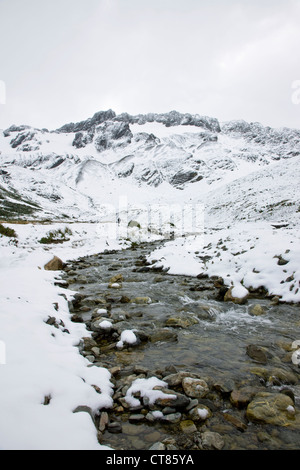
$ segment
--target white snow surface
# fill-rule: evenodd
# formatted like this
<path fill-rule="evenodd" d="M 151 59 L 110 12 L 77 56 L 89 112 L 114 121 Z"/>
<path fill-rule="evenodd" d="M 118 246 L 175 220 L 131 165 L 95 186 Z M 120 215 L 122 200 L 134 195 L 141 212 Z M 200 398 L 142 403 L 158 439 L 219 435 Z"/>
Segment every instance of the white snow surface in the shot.
<path fill-rule="evenodd" d="M 198 408 L 198 414 L 201 419 L 205 420 L 207 417 L 209 413 L 207 409 L 203 408 L 203 409 Z"/>
<path fill-rule="evenodd" d="M 112 323 L 108 320 L 103 320 L 99 323 L 99 327 L 103 329 L 111 329 L 112 327 Z"/>
<path fill-rule="evenodd" d="M 71 298 L 74 292 L 54 286 L 54 282 L 60 272 L 43 270 L 43 266 L 53 257 L 54 253 L 35 242 L 45 233 L 45 226 L 29 225 L 15 226 L 19 236 L 19 247 L 9 244 L 4 237 L 0 238 L 1 247 L 0 270 L 0 301 L 1 305 L 0 326 L 0 342 L 5 345 L 5 356 L 0 362 L 1 385 L 0 390 L 0 450 L 86 450 L 109 449 L 98 444 L 95 427 L 90 416 L 86 411 L 73 412 L 77 407 L 88 406 L 94 414 L 101 408 L 111 406 L 113 391 L 109 372 L 104 368 L 93 366 L 80 354 L 77 346 L 81 338 L 90 335 L 83 324 L 71 322 L 66 299 L 61 294 Z M 55 252 L 64 261 L 84 252 L 79 247 L 73 249 L 69 243 L 69 247 L 56 247 Z M 48 316 L 53 316 L 64 325 L 56 328 L 47 324 Z M 107 245 L 100 240 L 95 250 L 103 250 Z M 77 229 L 77 237 L 83 236 L 88 227 L 83 231 L 80 225 Z M 101 390 L 100 395 L 91 385 L 97 385 Z M 46 396 L 51 400 L 48 405 L 43 405 Z M 88 235 L 93 236 L 93 224 Z"/>
<path fill-rule="evenodd" d="M 125 344 L 134 344 L 137 342 L 137 338 L 133 330 L 124 330 L 121 334 L 120 340 L 117 342 L 116 346 L 121 349 L 124 345 Z"/>
<path fill-rule="evenodd" d="M 128 404 L 133 407 L 140 405 L 140 400 L 132 395 L 139 391 L 141 397 L 147 397 L 149 400 L 149 404 L 154 404 L 157 399 L 162 398 L 170 399 L 175 399 L 176 395 L 172 394 L 168 394 L 158 389 L 154 389 L 154 387 L 167 387 L 168 385 L 167 383 L 161 380 L 156 377 L 151 377 L 147 379 L 146 378 L 136 379 L 128 389 L 126 394 L 125 399 Z"/>
<path fill-rule="evenodd" d="M 34 218 L 58 220 L 50 224 L 3 224 L 15 229 L 18 235 L 17 243 L 0 235 L 0 449 L 104 449 L 97 441 L 96 431 L 89 413 L 82 411 L 72 413 L 77 407 L 88 406 L 94 413 L 112 404 L 112 386 L 109 372 L 104 368 L 98 368 L 80 355 L 77 346 L 81 337 L 90 335 L 83 324 L 71 322 L 65 295 L 70 299 L 75 292 L 53 285 L 60 273 L 43 270 L 43 265 L 55 255 L 65 261 L 111 249 L 122 249 L 133 242 L 168 239 L 149 256 L 149 261 L 169 269 L 169 273 L 196 276 L 201 273 L 223 277 L 225 284 L 239 296 L 249 289 L 264 286 L 269 293 L 287 302 L 300 302 L 300 195 L 299 190 L 300 174 L 299 155 L 277 158 L 268 144 L 262 145 L 220 133 L 217 142 L 199 143 L 198 129 L 183 126 L 165 127 L 157 122 L 144 125 L 131 125 L 131 130 L 136 137 L 140 132 L 152 133 L 161 139 L 160 144 L 152 147 L 143 141 L 135 140 L 125 148 L 121 146 L 98 153 L 92 143 L 78 150 L 71 145 L 75 135 L 38 132 L 36 138 L 40 143 L 39 151 L 22 152 L 11 147 L 7 138 L 0 134 L 0 165 L 10 176 L 1 175 L 0 190 L 9 191 L 13 188 L 24 198 L 39 204 L 43 208 Z M 178 189 L 168 183 L 172 172 L 193 168 L 197 164 L 205 177 Z M 134 383 L 127 393 L 127 401 L 137 404 L 132 392 L 139 391 L 153 401 L 160 391 L 152 388 L 157 384 L 153 378 Z M 48 231 L 67 227 L 72 230 L 69 241 L 53 246 L 42 245 L 38 242 Z M 142 182 L 149 164 L 150 171 L 155 170 L 164 178 L 157 187 Z M 123 173 L 132 162 L 135 170 L 129 177 L 118 177 L 118 167 Z M 46 323 L 49 315 L 64 323 L 58 329 Z M 61 155 L 68 156 L 60 166 L 51 167 Z M 139 223 L 128 228 L 131 219 Z M 92 385 L 97 385 L 101 390 L 100 395 Z"/>

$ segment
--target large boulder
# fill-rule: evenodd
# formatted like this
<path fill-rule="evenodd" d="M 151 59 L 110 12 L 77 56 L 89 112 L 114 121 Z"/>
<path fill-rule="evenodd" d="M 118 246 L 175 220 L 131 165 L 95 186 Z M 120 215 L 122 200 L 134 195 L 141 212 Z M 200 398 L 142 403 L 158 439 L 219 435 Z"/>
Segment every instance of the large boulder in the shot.
<path fill-rule="evenodd" d="M 257 423 L 276 425 L 283 426 L 288 426 L 293 423 L 295 416 L 294 404 L 292 398 L 285 394 L 279 393 L 262 392 L 257 394 L 253 400 L 248 405 L 246 413 L 247 419 L 252 422 Z"/>
<path fill-rule="evenodd" d="M 224 300 L 225 302 L 230 301 L 236 304 L 243 304 L 247 301 L 249 294 L 248 290 L 241 285 L 237 286 L 233 286 L 228 289 L 224 296 Z"/>
<path fill-rule="evenodd" d="M 46 270 L 53 271 L 62 270 L 64 265 L 64 264 L 61 259 L 56 256 L 54 256 L 49 262 L 44 265 L 44 269 Z"/>

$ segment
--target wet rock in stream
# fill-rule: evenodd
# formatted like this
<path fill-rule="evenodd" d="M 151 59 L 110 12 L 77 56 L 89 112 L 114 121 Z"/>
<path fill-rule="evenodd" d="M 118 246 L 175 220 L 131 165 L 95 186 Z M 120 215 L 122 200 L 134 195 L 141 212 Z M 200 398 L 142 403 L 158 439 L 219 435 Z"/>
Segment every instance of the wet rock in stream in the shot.
<path fill-rule="evenodd" d="M 94 418 L 99 442 L 115 449 L 162 449 L 166 450 L 187 449 L 298 449 L 300 440 L 299 387 L 300 369 L 291 362 L 291 354 L 286 345 L 300 337 L 300 328 L 294 325 L 298 306 L 274 305 L 260 293 L 258 303 L 253 292 L 241 305 L 223 297 L 228 290 L 222 278 L 200 275 L 196 278 L 172 275 L 162 270 L 158 273 L 147 260 L 147 256 L 158 244 L 151 243 L 118 252 L 108 250 L 100 255 L 90 256 L 67 263 L 62 280 L 69 284 L 75 293 L 68 304 L 72 320 L 85 322 L 89 334 L 80 341 L 79 350 L 93 365 L 109 369 L 114 390 L 112 409 L 101 409 Z M 271 420 L 265 417 L 276 411 L 280 418 Z"/>

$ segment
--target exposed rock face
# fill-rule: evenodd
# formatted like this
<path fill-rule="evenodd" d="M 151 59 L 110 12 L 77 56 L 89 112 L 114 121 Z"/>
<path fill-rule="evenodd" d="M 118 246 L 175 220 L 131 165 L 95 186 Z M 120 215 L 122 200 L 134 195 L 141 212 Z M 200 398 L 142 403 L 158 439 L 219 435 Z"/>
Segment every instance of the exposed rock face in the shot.
<path fill-rule="evenodd" d="M 191 125 L 202 128 L 210 130 L 214 132 L 220 132 L 220 125 L 217 119 L 208 117 L 207 116 L 193 115 L 188 113 L 184 114 L 180 113 L 176 111 L 171 111 L 171 112 L 159 114 L 153 113 L 144 114 L 146 115 L 141 114 L 134 116 L 130 115 L 126 113 L 121 114 L 115 117 L 115 120 L 127 122 L 132 124 L 136 123 L 141 125 L 150 122 L 156 122 L 164 124 L 167 127 L 182 125 Z"/>
<path fill-rule="evenodd" d="M 17 125 L 13 125 L 11 126 L 3 132 L 4 136 L 6 137 L 10 136 L 12 132 L 19 132 L 30 129 L 30 126 L 25 125 L 15 126 Z"/>
<path fill-rule="evenodd" d="M 29 130 L 31 131 L 23 131 L 18 133 L 10 142 L 11 147 L 20 150 L 24 152 L 33 151 L 39 150 L 39 146 L 37 140 L 35 136 L 35 131 L 33 130 Z"/>
<path fill-rule="evenodd" d="M 131 139 L 133 136 L 127 123 L 120 122 L 106 121 L 106 122 L 98 126 L 96 130 L 95 147 L 100 152 L 109 148 L 116 146 L 125 145 L 131 142 Z"/>
<path fill-rule="evenodd" d="M 98 125 L 106 121 L 115 117 L 116 116 L 115 112 L 111 110 L 106 111 L 102 111 L 95 113 L 93 117 L 83 121 L 75 123 L 66 124 L 60 128 L 56 130 L 56 132 L 63 133 L 70 133 L 82 131 L 88 131 L 94 128 Z"/>
<path fill-rule="evenodd" d="M 94 135 L 91 131 L 90 133 L 79 131 L 81 132 L 76 132 L 75 137 L 72 143 L 73 146 L 77 148 L 84 148 L 85 146 L 93 141 L 93 137 Z"/>
<path fill-rule="evenodd" d="M 195 171 L 187 170 L 188 171 L 182 170 L 177 173 L 171 178 L 170 183 L 174 186 L 181 185 L 196 178 L 198 175 L 199 174 Z"/>
<path fill-rule="evenodd" d="M 252 123 L 248 123 L 242 120 L 238 120 L 232 121 L 223 124 L 222 128 L 222 132 L 229 134 L 241 135 L 249 142 L 253 142 L 264 145 L 271 144 L 275 146 L 278 152 L 284 152 L 288 147 L 293 156 L 296 156 L 300 154 L 299 148 L 300 140 L 300 132 L 296 129 L 289 129 L 285 128 L 279 129 L 274 129 L 270 127 L 265 127 L 261 124 L 257 122 Z M 274 159 L 278 159 L 278 155 L 275 152 Z M 292 144 L 295 150 L 291 150 L 290 145 Z"/>
<path fill-rule="evenodd" d="M 93 117 L 80 122 L 66 124 L 55 131 L 63 133 L 86 131 L 108 120 L 130 124 L 144 124 L 148 122 L 156 122 L 164 124 L 167 127 L 182 125 L 191 125 L 213 131 L 214 132 L 220 132 L 221 128 L 217 119 L 205 116 L 195 115 L 187 113 L 185 114 L 174 111 L 159 114 L 155 113 L 132 115 L 125 113 L 118 115 L 111 109 L 107 111 L 102 111 L 95 113 Z"/>

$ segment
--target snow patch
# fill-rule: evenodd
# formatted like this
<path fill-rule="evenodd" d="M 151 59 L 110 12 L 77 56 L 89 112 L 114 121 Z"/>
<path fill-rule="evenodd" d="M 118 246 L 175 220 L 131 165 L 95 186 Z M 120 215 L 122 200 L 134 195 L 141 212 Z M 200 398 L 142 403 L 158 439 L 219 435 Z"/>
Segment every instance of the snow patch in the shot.
<path fill-rule="evenodd" d="M 167 387 L 168 385 L 167 383 L 155 377 L 151 377 L 147 379 L 136 379 L 127 391 L 125 398 L 126 402 L 131 406 L 135 407 L 140 405 L 140 400 L 132 396 L 139 391 L 141 397 L 147 397 L 149 400 L 149 404 L 154 404 L 157 399 L 162 398 L 176 398 L 176 395 L 172 394 L 167 394 L 159 390 L 152 390 L 158 386 L 163 387 Z"/>
<path fill-rule="evenodd" d="M 198 412 L 199 417 L 204 420 L 206 419 L 209 414 L 208 410 L 203 408 L 203 409 L 198 408 L 197 412 Z"/>
<path fill-rule="evenodd" d="M 120 340 L 116 343 L 117 348 L 121 349 L 126 344 L 134 344 L 137 342 L 137 338 L 133 330 L 124 330 L 121 334 Z"/>
<path fill-rule="evenodd" d="M 108 330 L 112 328 L 112 323 L 108 320 L 104 320 L 99 323 L 99 327 L 106 330 L 106 329 Z"/>

